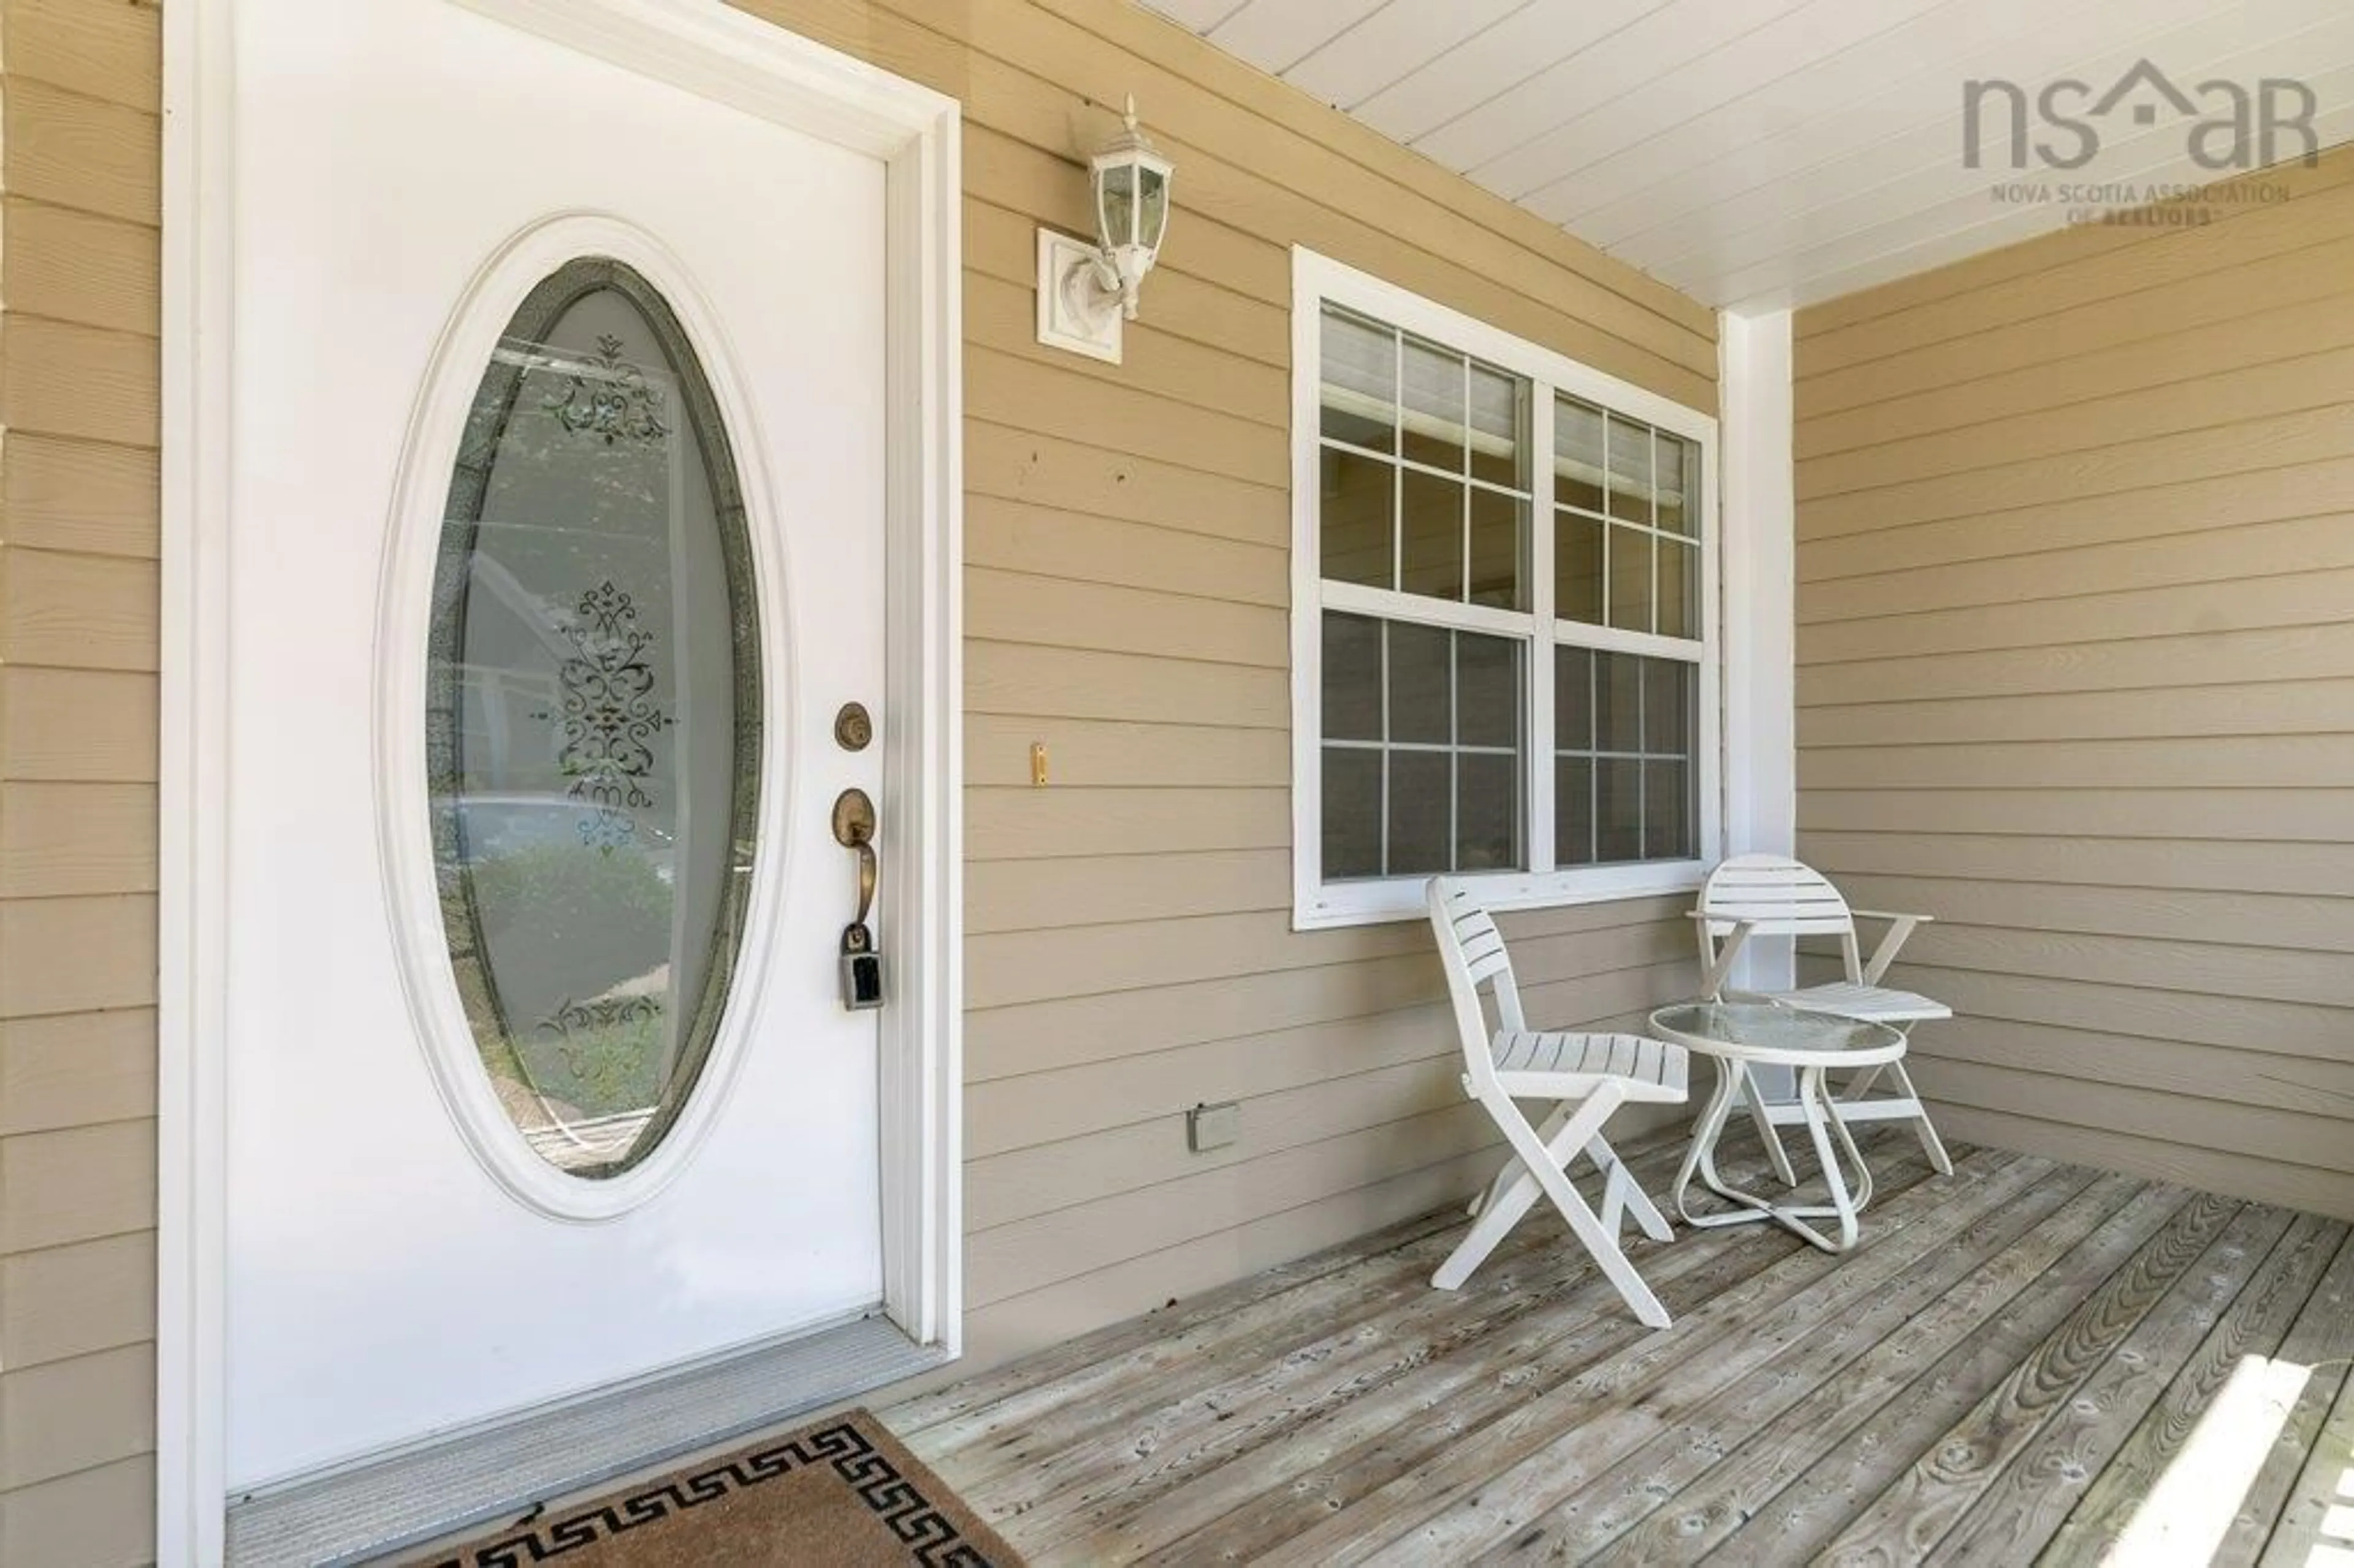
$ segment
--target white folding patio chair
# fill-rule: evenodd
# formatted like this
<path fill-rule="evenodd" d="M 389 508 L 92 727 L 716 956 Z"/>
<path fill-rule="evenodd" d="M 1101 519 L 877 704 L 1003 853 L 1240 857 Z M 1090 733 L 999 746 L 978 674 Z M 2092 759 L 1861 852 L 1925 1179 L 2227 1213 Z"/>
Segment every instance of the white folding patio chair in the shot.
<path fill-rule="evenodd" d="M 1530 1032 L 1508 955 L 1493 920 L 1465 885 L 1442 876 L 1429 883 L 1427 906 L 1452 1000 L 1465 1065 L 1464 1091 L 1485 1107 L 1506 1139 L 1512 1154 L 1471 1207 L 1475 1224 L 1432 1278 L 1437 1289 L 1457 1289 L 1532 1207 L 1540 1193 L 1549 1199 L 1640 1320 L 1654 1329 L 1669 1327 L 1670 1316 L 1617 1245 L 1623 1217 L 1631 1214 L 1645 1234 L 1659 1241 L 1672 1239 L 1670 1225 L 1602 1136 L 1602 1125 L 1623 1102 L 1682 1104 L 1688 1097 L 1686 1053 L 1675 1044 L 1624 1034 Z M 1598 1217 L 1569 1179 L 1565 1169 L 1583 1151 L 1605 1175 L 1603 1208 Z M 1515 1101 L 1549 1101 L 1553 1107 L 1541 1130 L 1531 1125 Z M 1500 1026 L 1491 1034 L 1482 1012 L 1479 990 L 1491 983 Z"/>
<path fill-rule="evenodd" d="M 1925 996 L 1881 984 L 1903 943 L 1930 916 L 1852 910 L 1829 880 L 1799 861 L 1776 855 L 1750 854 L 1725 860 L 1711 874 L 1691 915 L 1698 933 L 1705 997 L 1771 1001 L 1815 1012 L 1882 1023 L 1907 1033 L 1914 1022 L 1952 1018 L 1952 1009 Z M 1726 982 L 1742 947 L 1752 937 L 1825 936 L 1840 938 L 1845 980 L 1771 993 L 1727 992 Z M 1838 1097 L 1839 1116 L 1846 1122 L 1911 1121 L 1928 1158 L 1940 1173 L 1952 1174 L 1952 1163 L 1901 1060 L 1861 1070 Z M 1778 1177 L 1795 1185 L 1794 1174 L 1775 1127 L 1806 1122 L 1788 1069 L 1760 1068 L 1754 1073 L 1770 1097 L 1778 1085 L 1786 1093 L 1747 1105 Z M 1890 925 L 1868 960 L 1861 956 L 1856 918 L 1887 921 Z M 1893 1093 L 1872 1095 L 1884 1077 Z"/>

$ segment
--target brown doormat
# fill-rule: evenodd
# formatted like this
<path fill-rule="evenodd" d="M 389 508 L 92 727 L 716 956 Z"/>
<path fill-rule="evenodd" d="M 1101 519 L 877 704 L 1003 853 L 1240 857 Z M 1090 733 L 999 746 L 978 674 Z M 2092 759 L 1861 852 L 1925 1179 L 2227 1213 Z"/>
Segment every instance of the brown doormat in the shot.
<path fill-rule="evenodd" d="M 439 1568 L 516 1568 L 557 1559 L 587 1568 L 800 1568 L 800 1564 L 838 1568 L 1021 1568 L 1022 1559 L 868 1412 L 858 1409 L 501 1531 L 426 1560 Z"/>

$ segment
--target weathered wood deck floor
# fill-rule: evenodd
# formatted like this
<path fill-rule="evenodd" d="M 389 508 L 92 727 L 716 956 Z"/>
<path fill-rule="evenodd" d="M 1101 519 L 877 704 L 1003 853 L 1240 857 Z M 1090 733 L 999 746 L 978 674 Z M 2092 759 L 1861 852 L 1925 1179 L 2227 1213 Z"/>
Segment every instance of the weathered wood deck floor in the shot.
<path fill-rule="evenodd" d="M 1953 1179 L 1932 1178 L 1907 1138 L 1884 1130 L 1866 1144 L 1882 1183 L 1857 1251 L 1834 1259 L 1768 1227 L 1728 1227 L 1628 1249 L 1678 1320 L 1657 1335 L 1639 1329 L 1551 1217 L 1527 1222 L 1461 1293 L 1434 1292 L 1426 1278 L 1461 1230 L 1460 1214 L 1432 1215 L 884 1411 L 886 1421 L 1037 1563 L 2092 1563 L 2132 1525 L 2138 1563 L 2216 1561 L 2301 1568 L 2354 1563 L 2353 1248 L 2342 1224 L 2031 1158 L 1967 1150 Z M 1633 1160 L 1654 1193 L 1665 1192 L 1677 1146 L 1660 1143 Z"/>

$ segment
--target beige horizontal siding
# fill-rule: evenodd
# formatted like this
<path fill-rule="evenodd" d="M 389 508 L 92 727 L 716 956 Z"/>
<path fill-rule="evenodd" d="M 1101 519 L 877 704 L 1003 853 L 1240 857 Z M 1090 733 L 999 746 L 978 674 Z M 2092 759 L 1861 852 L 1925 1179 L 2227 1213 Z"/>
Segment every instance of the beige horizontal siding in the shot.
<path fill-rule="evenodd" d="M 2252 298 L 2270 311 L 2326 300 L 2336 291 L 2336 280 L 2354 259 L 2354 241 L 2284 225 L 2236 225 L 2208 246 L 2194 249 L 2152 246 L 2134 254 L 2151 264 L 2132 274 L 2117 264 L 2072 262 L 2033 275 L 2018 288 L 2031 297 L 2006 305 L 1983 287 L 1958 296 L 1946 326 L 1966 326 L 1967 334 L 1941 344 L 1947 366 L 1972 380 L 2018 371 L 2076 354 L 2098 359 L 2248 314 Z M 1809 407 L 1818 413 L 1834 412 L 1934 391 L 1950 385 L 1920 355 L 1894 354 L 1897 324 L 1879 319 L 1881 355 L 1835 369 L 1828 338 L 1818 337 L 1811 362 L 1820 366 Z M 2306 197 L 2308 217 L 2335 222 L 2354 210 L 2354 188 L 2342 186 Z M 2060 278 L 2073 267 L 2078 277 L 2073 300 L 2060 297 Z M 1917 324 L 1931 313 L 1908 312 L 1904 321 Z"/>
<path fill-rule="evenodd" d="M 152 3 L 0 2 L 0 1560 L 16 1563 L 136 1563 L 153 1554 L 155 1144 L 154 1028 L 158 603 L 160 26 Z"/>
<path fill-rule="evenodd" d="M 2162 503 L 2162 492 L 2172 485 L 2224 476 L 2253 475 L 2354 454 L 2354 410 L 2329 405 L 2232 420 L 2192 430 L 2139 432 L 2128 421 L 2079 431 L 2080 449 L 2012 459 L 1990 444 L 1987 466 L 1964 472 L 1936 473 L 1808 499 L 1810 535 L 1824 538 L 2126 495 Z M 2326 497 L 2307 496 L 2308 512 L 2327 509 Z"/>
<path fill-rule="evenodd" d="M 150 1233 L 131 1232 L 15 1255 L 0 1262 L 0 1285 L 10 1299 L 6 1338 L 0 1340 L 0 1355 L 9 1368 L 22 1368 L 74 1358 L 145 1340 L 153 1337 L 154 1322 L 154 1241 Z"/>
<path fill-rule="evenodd" d="M 58 896 L 154 890 L 157 856 L 157 797 L 154 785 L 24 781 L 0 785 L 0 898 Z"/>
<path fill-rule="evenodd" d="M 1682 400 L 1712 408 L 1713 332 L 1705 313 L 1529 222 L 1140 12 L 1089 0 L 955 7 L 754 5 L 963 97 L 967 107 L 968 381 L 968 1254 L 975 1363 L 1042 1344 L 1455 1194 L 1490 1137 L 1462 1102 L 1426 937 L 1413 926 L 1301 935 L 1289 932 L 1288 246 L 1304 242 Z M 1036 226 L 1088 227 L 1075 128 L 1129 90 L 1180 166 L 1178 217 L 1119 368 L 1036 350 L 1031 312 Z M 1532 1007 L 1560 1022 L 1628 1020 L 1689 981 L 1688 936 L 1667 900 L 1520 917 L 1511 924 Z M 1180 1110 L 1200 1099 L 1241 1101 L 1239 1141 L 1209 1156 L 1186 1152 Z M 1031 747 L 1043 744 L 1050 784 L 1031 787 Z"/>
<path fill-rule="evenodd" d="M 2288 200 L 2218 211 L 2204 228 L 2074 229 L 1801 313 L 1797 346 L 1799 816 L 1802 850 L 1866 906 L 1935 912 L 1905 952 L 1904 982 L 1951 1001 L 1961 1017 L 1916 1034 L 1919 1081 L 1953 1132 L 2332 1213 L 2354 1215 L 2354 629 L 2345 610 L 2354 600 L 2354 154 L 2274 175 Z"/>
<path fill-rule="evenodd" d="M 0 1372 L 0 1487 L 25 1487 L 153 1452 L 154 1431 L 154 1361 L 152 1344 L 133 1344 L 76 1358 Z"/>
<path fill-rule="evenodd" d="M 1215 589 L 1228 573 L 1246 574 L 1255 602 L 1270 602 L 1256 586 L 1267 569 L 1265 553 L 1288 549 L 1289 519 L 1286 492 L 1227 480 L 1155 459 L 1108 451 L 969 417 L 966 440 L 968 531 L 981 518 L 991 522 L 980 551 L 968 537 L 968 563 L 1055 575 L 1087 562 L 1086 579 L 1184 592 Z M 1107 546 L 1107 540 L 1161 551 L 1145 563 Z M 1110 531 L 1098 536 L 1079 524 Z"/>
<path fill-rule="evenodd" d="M 1808 311 L 1799 325 L 1810 340 L 1807 374 L 1811 375 L 1937 343 L 1950 343 L 2003 323 L 2062 313 L 2136 292 L 2171 279 L 2203 272 L 2228 270 L 2254 256 L 2313 241 L 2309 233 L 2226 224 L 2206 228 L 2207 241 L 2190 251 L 2160 243 L 2183 232 L 2161 225 L 2126 225 L 2073 229 L 1825 302 Z M 2354 165 L 2331 156 L 2309 167 L 2294 164 L 2264 173 L 2266 185 L 2291 201 L 2314 201 L 2354 182 Z"/>
<path fill-rule="evenodd" d="M 1240 1277 L 1454 1200 L 1491 1173 L 1493 1154 L 1484 1151 L 1444 1158 L 1389 1177 L 1289 1205 L 1252 1204 L 1256 1213 L 1230 1226 L 1008 1297 L 967 1313 L 967 1367 L 987 1366 L 1136 1314 L 1140 1302 L 1156 1307 L 1203 1288 L 1204 1282 Z"/>
<path fill-rule="evenodd" d="M 148 1009 L 124 1007 L 101 1012 L 80 1012 L 0 1021 L 0 1136 L 83 1128 L 152 1117 L 154 1113 L 154 1016 Z M 7 1321 L 0 1317 L 0 1336 L 6 1332 Z"/>
<path fill-rule="evenodd" d="M 1191 724 L 1065 719 L 1057 723 L 1054 743 L 1044 754 L 1049 787 L 1280 789 L 1288 787 L 1290 762 L 1288 734 L 1279 730 Z M 1032 790 L 1036 723 L 1021 715 L 970 714 L 966 726 L 967 782 L 980 788 Z"/>
<path fill-rule="evenodd" d="M 0 506 L 5 506 L 9 545 L 152 559 L 157 558 L 160 507 L 159 454 L 153 449 L 104 445 L 13 429 L 0 446 Z M 15 254 L 1 231 L 0 253 Z"/>
<path fill-rule="evenodd" d="M 2285 843 L 2274 841 L 2202 841 L 2042 837 L 2021 833 L 1978 834 L 1942 832 L 1934 837 L 1874 833 L 1825 826 L 1812 831 L 1812 842 L 1848 863 L 1867 864 L 1886 856 L 1903 854 L 1911 874 L 2049 884 L 2056 882 L 2115 888 L 2200 889 L 2258 894 L 2338 894 L 2354 885 L 2354 844 Z"/>
<path fill-rule="evenodd" d="M 1797 567 L 1804 581 L 1872 578 L 1902 593 L 1907 570 L 1971 561 L 1994 570 L 2023 555 L 2044 555 L 2056 538 L 2083 550 L 2107 545 L 2134 546 L 2179 534 L 2204 534 L 2247 524 L 2288 522 L 2338 512 L 2335 501 L 2354 471 L 2354 459 L 2308 450 L 2283 467 L 2253 469 L 2210 452 L 2213 471 L 2183 476 L 2177 471 L 2156 488 L 2131 486 L 2014 511 L 1989 511 L 1840 535 L 1813 532 Z M 1872 583 L 1856 583 L 1844 591 L 1868 591 Z"/>
<path fill-rule="evenodd" d="M 153 1561 L 155 1471 L 152 1454 L 143 1454 L 0 1493 L 0 1561 L 31 1563 L 139 1563 Z"/>

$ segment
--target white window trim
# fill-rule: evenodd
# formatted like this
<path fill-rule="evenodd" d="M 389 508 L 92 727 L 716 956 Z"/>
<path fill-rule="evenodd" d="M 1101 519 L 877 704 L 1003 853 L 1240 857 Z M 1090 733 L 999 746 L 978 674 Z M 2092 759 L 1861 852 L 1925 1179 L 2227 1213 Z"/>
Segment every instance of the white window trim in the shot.
<path fill-rule="evenodd" d="M 1473 874 L 1491 906 L 1506 908 L 1670 895 L 1695 890 L 1722 853 L 1725 777 L 1721 587 L 1723 549 L 1718 535 L 1719 449 L 1718 420 L 1313 251 L 1295 246 L 1292 252 L 1292 593 L 1291 643 L 1293 927 L 1310 930 L 1423 917 L 1425 877 L 1405 876 L 1324 884 L 1321 868 L 1321 620 L 1327 608 L 1522 636 L 1532 618 L 1541 625 L 1553 614 L 1552 574 L 1533 572 L 1531 612 L 1510 612 L 1428 599 L 1403 615 L 1394 597 L 1321 579 L 1319 534 L 1321 309 L 1340 305 L 1694 441 L 1701 449 L 1702 482 L 1697 497 L 1702 559 L 1698 856 L 1692 860 Z M 1553 853 L 1552 660 L 1532 657 L 1524 694 L 1523 736 L 1531 755 L 1527 845 L 1532 864 L 1551 864 Z M 1549 559 L 1554 510 L 1551 411 L 1531 399 L 1532 558 Z M 1688 657 L 1690 641 L 1579 625 L 1575 639 L 1579 644 Z"/>

